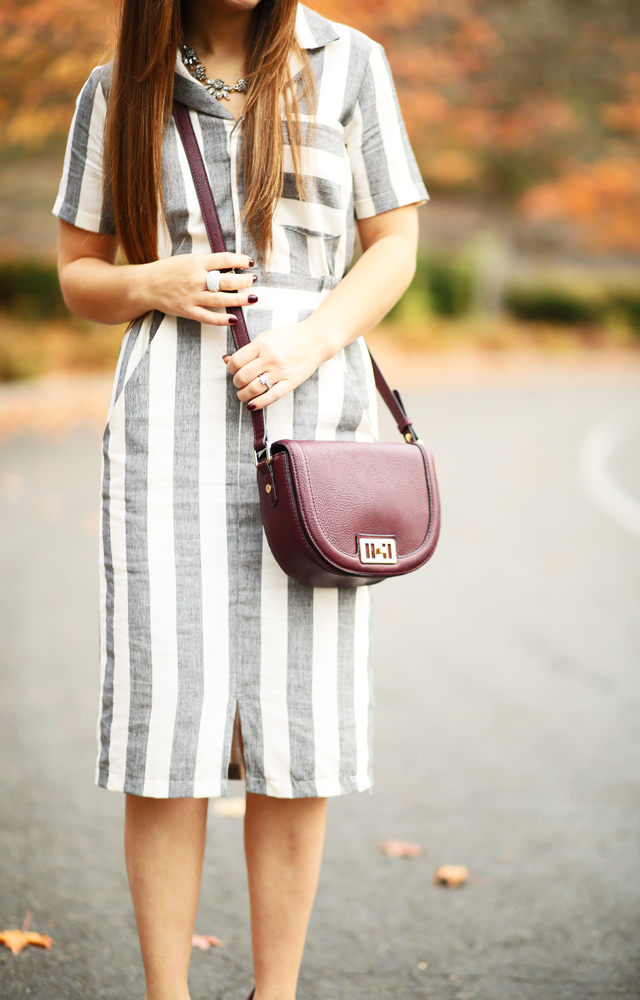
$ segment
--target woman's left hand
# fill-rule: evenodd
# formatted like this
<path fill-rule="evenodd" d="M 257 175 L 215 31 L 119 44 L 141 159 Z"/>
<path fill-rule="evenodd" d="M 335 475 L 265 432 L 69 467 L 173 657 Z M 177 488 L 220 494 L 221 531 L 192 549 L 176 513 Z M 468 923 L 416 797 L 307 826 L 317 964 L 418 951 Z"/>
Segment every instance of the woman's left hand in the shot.
<path fill-rule="evenodd" d="M 224 359 L 238 392 L 237 399 L 247 403 L 250 410 L 263 408 L 279 399 L 305 381 L 328 356 L 325 340 L 307 320 L 294 325 L 265 331 L 257 335 L 252 342 Z M 264 373 L 272 387 L 268 389 L 258 378 Z"/>

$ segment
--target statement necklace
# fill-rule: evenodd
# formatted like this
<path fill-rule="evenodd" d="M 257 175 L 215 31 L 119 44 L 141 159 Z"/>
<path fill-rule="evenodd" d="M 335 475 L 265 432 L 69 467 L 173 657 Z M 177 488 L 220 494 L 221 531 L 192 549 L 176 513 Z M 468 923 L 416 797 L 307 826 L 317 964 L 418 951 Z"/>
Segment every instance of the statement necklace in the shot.
<path fill-rule="evenodd" d="M 182 59 L 183 63 L 194 78 L 203 84 L 210 94 L 220 100 L 224 98 L 229 100 L 231 91 L 246 93 L 248 89 L 247 80 L 238 77 L 236 84 L 232 86 L 225 84 L 221 79 L 211 80 L 207 75 L 206 69 L 200 61 L 195 50 L 183 43 L 182 48 Z"/>

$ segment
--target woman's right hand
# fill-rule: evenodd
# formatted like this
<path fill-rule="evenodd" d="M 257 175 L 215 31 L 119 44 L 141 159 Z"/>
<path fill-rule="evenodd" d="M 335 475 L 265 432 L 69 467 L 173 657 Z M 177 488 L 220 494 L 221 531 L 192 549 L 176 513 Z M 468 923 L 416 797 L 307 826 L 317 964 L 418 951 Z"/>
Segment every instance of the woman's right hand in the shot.
<path fill-rule="evenodd" d="M 169 315 L 179 316 L 206 324 L 224 326 L 235 322 L 235 317 L 222 312 L 212 312 L 211 309 L 224 309 L 228 306 L 245 306 L 255 304 L 258 297 L 248 291 L 258 278 L 255 274 L 229 271 L 220 275 L 220 292 L 209 292 L 206 285 L 208 271 L 235 268 L 247 269 L 254 266 L 254 261 L 245 255 L 226 252 L 207 254 L 179 254 L 141 266 L 140 280 L 145 283 L 150 307 Z"/>
<path fill-rule="evenodd" d="M 249 291 L 257 278 L 253 274 L 229 272 L 221 275 L 220 292 L 211 292 L 206 289 L 207 272 L 235 268 L 247 269 L 255 265 L 247 255 L 233 253 L 179 254 L 146 264 L 134 265 L 116 265 L 118 246 L 117 236 L 86 231 L 59 219 L 58 268 L 61 288 L 65 302 L 72 311 L 92 321 L 107 324 L 127 323 L 153 310 L 190 319 L 210 325 L 226 326 L 235 319 L 224 312 L 211 311 L 229 306 L 247 306 L 257 302 L 257 297 Z"/>

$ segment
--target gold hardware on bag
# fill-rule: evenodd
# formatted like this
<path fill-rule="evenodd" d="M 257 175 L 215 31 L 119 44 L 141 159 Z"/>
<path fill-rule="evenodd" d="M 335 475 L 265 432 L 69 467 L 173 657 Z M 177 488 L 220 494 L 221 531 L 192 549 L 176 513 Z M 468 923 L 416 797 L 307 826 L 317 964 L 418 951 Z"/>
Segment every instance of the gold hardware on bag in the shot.
<path fill-rule="evenodd" d="M 266 484 L 265 489 L 267 493 L 267 494 L 271 493 L 272 488 L 270 484 Z"/>
<path fill-rule="evenodd" d="M 397 564 L 397 559 L 396 545 L 394 538 L 367 537 L 359 536 L 359 549 L 360 561 L 364 564 Z"/>

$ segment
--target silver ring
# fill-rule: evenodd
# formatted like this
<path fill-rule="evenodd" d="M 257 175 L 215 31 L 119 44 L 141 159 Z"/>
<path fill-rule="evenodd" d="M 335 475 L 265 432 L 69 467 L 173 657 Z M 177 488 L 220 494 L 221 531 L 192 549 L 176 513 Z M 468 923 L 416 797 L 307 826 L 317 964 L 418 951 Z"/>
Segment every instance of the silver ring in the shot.
<path fill-rule="evenodd" d="M 207 289 L 211 292 L 218 292 L 220 289 L 220 282 L 221 272 L 218 270 L 211 270 L 207 272 L 206 285 Z"/>
<path fill-rule="evenodd" d="M 272 385 L 265 373 L 264 373 L 257 377 L 261 383 L 266 386 L 268 390 L 272 388 Z"/>

